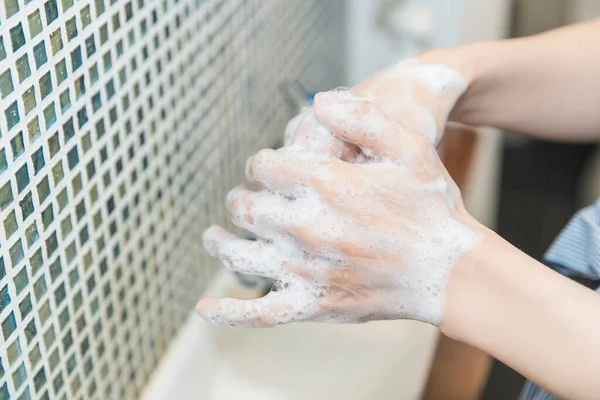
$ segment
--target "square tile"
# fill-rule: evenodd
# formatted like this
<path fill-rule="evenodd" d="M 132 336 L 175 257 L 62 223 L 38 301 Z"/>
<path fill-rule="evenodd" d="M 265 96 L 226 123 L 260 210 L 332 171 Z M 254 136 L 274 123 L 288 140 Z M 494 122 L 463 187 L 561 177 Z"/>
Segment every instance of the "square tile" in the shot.
<path fill-rule="evenodd" d="M 28 135 L 29 133 L 29 139 L 30 143 L 32 143 L 41 136 L 41 132 L 40 128 L 39 119 L 36 115 L 27 125 Z"/>
<path fill-rule="evenodd" d="M 11 303 L 11 299 L 10 294 L 8 290 L 8 285 L 6 285 L 1 289 L 0 290 L 0 313 Z"/>
<path fill-rule="evenodd" d="M 29 174 L 27 166 L 25 163 L 22 167 L 17 170 L 16 174 L 17 188 L 19 193 L 20 193 L 28 186 L 30 182 L 29 178 Z"/>
<path fill-rule="evenodd" d="M 50 192 L 50 190 L 48 176 L 45 176 L 40 182 L 37 186 L 38 197 L 41 205 L 42 204 L 43 204 Z"/>
<path fill-rule="evenodd" d="M 48 62 L 48 58 L 47 56 L 45 43 L 46 42 L 42 41 L 35 45 L 34 48 L 34 57 L 36 65 L 36 69 L 40 69 L 42 66 Z"/>
<path fill-rule="evenodd" d="M 40 347 L 38 343 L 34 344 L 36 345 L 29 351 L 28 359 L 29 358 L 30 365 L 32 368 L 36 368 L 39 364 L 41 360 L 42 357 Z"/>
<path fill-rule="evenodd" d="M 82 63 L 82 57 L 81 48 L 79 45 L 76 49 L 71 52 L 71 58 L 72 70 L 73 72 L 77 70 L 81 67 Z"/>
<path fill-rule="evenodd" d="M 51 33 L 50 37 L 50 41 L 53 55 L 56 55 L 59 51 L 63 49 L 64 46 L 62 38 L 62 32 L 60 28 L 57 29 Z"/>
<path fill-rule="evenodd" d="M 104 0 L 94 0 L 95 5 L 96 15 L 98 17 L 104 13 L 105 9 L 105 7 Z"/>
<path fill-rule="evenodd" d="M 76 37 L 77 37 L 78 33 L 75 16 L 70 19 L 66 21 L 66 31 L 68 40 L 70 41 Z"/>
<path fill-rule="evenodd" d="M 35 37 L 42 32 L 43 27 L 39 10 L 36 9 L 35 11 L 28 15 L 28 24 L 29 26 L 30 38 L 34 38 Z"/>
<path fill-rule="evenodd" d="M 10 29 L 10 34 L 13 51 L 14 52 L 15 52 L 22 47 L 25 43 L 26 42 L 22 26 L 22 24 L 20 23 Z"/>
<path fill-rule="evenodd" d="M 27 90 L 24 91 L 22 96 L 25 112 L 26 115 L 30 113 L 36 106 L 37 104 L 35 93 L 34 86 L 30 86 Z"/>
<path fill-rule="evenodd" d="M 29 282 L 29 279 L 27 273 L 27 267 L 25 266 L 15 275 L 14 282 L 17 295 L 21 293 L 26 287 Z"/>
<path fill-rule="evenodd" d="M 46 24 L 49 25 L 55 20 L 58 18 L 58 9 L 57 0 L 47 0 L 44 5 L 46 18 Z"/>
<path fill-rule="evenodd" d="M 5 59 L 6 57 L 6 50 L 2 36 L 0 36 L 0 61 Z"/>
<path fill-rule="evenodd" d="M 31 192 L 28 192 L 19 203 L 23 220 L 24 223 L 34 211 L 34 206 Z"/>
<path fill-rule="evenodd" d="M 14 385 L 17 390 L 20 390 L 21 387 L 27 379 L 27 370 L 24 363 L 21 363 L 19 367 L 13 372 L 12 376 L 12 380 Z"/>
<path fill-rule="evenodd" d="M 2 186 L 0 186 L 0 210 L 4 211 L 10 205 L 13 200 L 13 195 L 11 185 L 11 181 L 7 182 Z"/>
<path fill-rule="evenodd" d="M 30 76 L 31 74 L 30 66 L 27 53 L 25 54 L 18 59 L 17 58 L 16 65 L 19 78 L 19 81 L 22 82 Z"/>
<path fill-rule="evenodd" d="M 15 211 L 13 209 L 5 218 L 3 223 L 4 227 L 5 237 L 6 239 L 10 239 L 13 234 L 17 231 L 18 227 L 18 225 Z"/>
<path fill-rule="evenodd" d="M 54 103 L 51 103 L 45 108 L 43 113 L 44 115 L 46 129 L 50 129 L 50 128 L 56 121 L 56 116 L 55 107 Z"/>
<path fill-rule="evenodd" d="M 6 150 L 4 148 L 0 148 L 0 174 L 1 174 L 6 171 L 8 167 L 8 163 L 6 154 Z"/>
<path fill-rule="evenodd" d="M 6 97 L 12 93 L 14 89 L 14 86 L 12 76 L 10 69 L 7 69 L 7 70 L 0 74 L 0 93 L 2 97 Z"/>
<path fill-rule="evenodd" d="M 61 108 L 61 111 L 63 114 L 67 112 L 71 106 L 70 92 L 68 88 L 61 93 L 61 94 L 59 99 Z"/>
<path fill-rule="evenodd" d="M 86 57 L 89 58 L 96 52 L 95 39 L 93 34 L 86 39 L 85 43 L 86 53 Z"/>
<path fill-rule="evenodd" d="M 6 122 L 7 125 L 9 130 L 13 128 L 14 126 L 20 122 L 20 118 L 17 101 L 16 100 L 6 108 L 4 112 L 5 112 Z"/>
<path fill-rule="evenodd" d="M 28 246 L 29 247 L 33 246 L 33 244 L 35 244 L 39 238 L 39 233 L 37 229 L 37 224 L 34 220 L 33 223 L 26 228 L 26 232 L 25 233 Z M 32 261 L 30 258 L 30 263 L 32 263 Z M 33 264 L 32 267 L 33 269 Z"/>
<path fill-rule="evenodd" d="M 32 158 L 32 163 L 34 168 L 34 172 L 36 176 L 42 169 L 45 165 L 45 160 L 44 156 L 43 147 L 40 147 L 33 153 Z"/>
<path fill-rule="evenodd" d="M 9 338 L 16 329 L 16 320 L 14 314 L 14 312 L 11 312 L 1 323 L 2 332 L 3 334 L 4 340 L 8 340 Z M 13 356 L 15 360 L 18 356 L 18 355 L 14 355 L 16 356 Z M 9 353 L 9 355 L 9 361 L 11 357 Z M 19 354 L 20 356 L 20 348 L 19 350 Z M 13 354 L 17 354 L 15 353 L 13 352 Z M 19 342 L 14 342 L 17 343 Z"/>
<path fill-rule="evenodd" d="M 19 5 L 17 0 L 4 0 L 4 5 L 7 17 L 11 17 L 19 11 Z"/>
<path fill-rule="evenodd" d="M 60 85 L 68 78 L 68 74 L 66 65 L 66 61 L 67 60 L 63 59 L 56 64 L 55 69 L 57 80 L 58 85 Z"/>
<path fill-rule="evenodd" d="M 41 95 L 42 100 L 52 93 L 53 89 L 51 76 L 50 72 L 48 72 L 42 76 L 39 81 Z"/>
<path fill-rule="evenodd" d="M 24 143 L 23 132 L 19 132 L 11 139 L 10 144 L 11 142 L 11 148 L 13 156 L 13 160 L 14 160 L 18 159 L 20 155 L 22 155 L 25 149 Z"/>
<path fill-rule="evenodd" d="M 90 8 L 90 5 L 86 5 L 81 11 L 80 15 L 81 17 L 82 28 L 84 29 L 90 24 L 92 20 Z"/>

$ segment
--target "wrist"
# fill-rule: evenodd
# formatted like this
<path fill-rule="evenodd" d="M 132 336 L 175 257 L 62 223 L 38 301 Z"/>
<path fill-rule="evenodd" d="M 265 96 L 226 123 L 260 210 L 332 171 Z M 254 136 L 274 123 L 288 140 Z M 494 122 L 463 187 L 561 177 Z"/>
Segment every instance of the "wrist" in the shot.
<path fill-rule="evenodd" d="M 495 233 L 484 227 L 484 238 L 477 246 L 464 256 L 455 266 L 449 279 L 447 290 L 447 301 L 444 315 L 439 327 L 442 333 L 454 339 L 488 350 L 481 340 L 490 334 L 489 330 L 494 330 L 499 327 L 494 325 L 504 312 L 508 312 L 513 307 L 508 304 L 519 298 L 519 293 L 514 293 L 520 286 L 515 284 L 517 278 L 511 275 L 512 267 L 519 257 L 528 257 L 510 245 Z"/>
<path fill-rule="evenodd" d="M 482 97 L 489 96 L 489 90 L 484 90 L 480 88 L 489 87 L 488 80 L 493 79 L 491 74 L 494 54 L 501 41 L 493 42 L 479 42 L 455 47 L 435 49 L 418 55 L 418 60 L 425 64 L 439 64 L 458 70 L 466 80 L 467 88 L 454 105 L 449 116 L 450 121 L 466 124 L 478 125 L 479 115 L 486 112 L 482 108 Z"/>
<path fill-rule="evenodd" d="M 461 98 L 470 97 L 471 87 L 478 82 L 480 74 L 479 53 L 485 46 L 476 44 L 451 48 L 434 50 L 423 54 L 415 58 L 404 60 L 381 70 L 352 88 L 351 92 L 355 95 L 370 100 L 394 121 L 400 121 L 405 129 L 424 134 L 437 145 L 444 132 L 446 124 L 453 109 L 456 117 L 463 108 Z"/>
<path fill-rule="evenodd" d="M 437 65 L 441 65 L 458 70 L 463 76 L 469 87 L 478 80 L 480 73 L 478 66 L 478 55 L 484 46 L 481 42 L 459 46 L 446 48 L 439 48 L 422 53 L 417 56 L 418 61 L 423 64 Z"/>

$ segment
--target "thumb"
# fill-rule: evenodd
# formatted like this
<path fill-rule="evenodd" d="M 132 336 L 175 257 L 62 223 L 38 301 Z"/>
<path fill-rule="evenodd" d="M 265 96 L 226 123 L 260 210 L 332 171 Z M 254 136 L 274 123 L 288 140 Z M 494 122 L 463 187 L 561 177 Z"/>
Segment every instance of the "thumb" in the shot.
<path fill-rule="evenodd" d="M 349 93 L 325 92 L 318 94 L 315 98 L 314 108 L 315 114 L 320 123 L 334 135 L 347 142 L 357 145 L 367 156 L 395 161 L 402 161 L 407 155 L 411 157 L 415 150 L 415 136 L 404 129 L 394 122 L 373 103 L 367 100 L 354 96 Z"/>

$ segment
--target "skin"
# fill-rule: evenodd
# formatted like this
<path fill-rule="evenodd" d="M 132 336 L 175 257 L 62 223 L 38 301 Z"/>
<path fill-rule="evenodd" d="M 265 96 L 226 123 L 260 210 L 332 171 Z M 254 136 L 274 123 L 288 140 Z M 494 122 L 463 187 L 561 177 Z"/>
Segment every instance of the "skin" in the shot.
<path fill-rule="evenodd" d="M 205 301 L 200 307 L 201 314 L 213 323 L 232 326 L 269 326 L 296 321 L 364 322 L 369 320 L 410 318 L 437 324 L 441 321 L 445 297 L 444 287 L 453 265 L 482 239 L 481 232 L 474 229 L 475 223 L 465 210 L 458 189 L 446 171 L 429 139 L 424 135 L 405 130 L 369 101 L 327 93 L 319 96 L 315 104 L 315 113 L 330 132 L 370 154 L 370 163 L 348 163 L 333 157 L 323 157 L 309 150 L 291 146 L 278 151 L 263 150 L 249 160 L 248 179 L 264 189 L 255 193 L 243 187 L 231 191 L 228 201 L 233 223 L 261 237 L 263 241 L 251 242 L 229 236 L 220 228 L 211 228 L 204 237 L 210 251 L 233 269 L 270 275 L 283 283 L 281 290 L 255 301 L 242 301 L 231 299 Z"/>
<path fill-rule="evenodd" d="M 205 236 L 206 245 L 215 256 L 235 252 L 237 263 L 225 263 L 238 271 L 246 264 L 240 248 L 251 245 L 258 254 L 277 241 L 267 239 L 270 231 L 282 232 L 297 241 L 309 256 L 297 258 L 305 263 L 277 262 L 276 257 L 289 253 L 284 244 L 270 252 L 269 274 L 297 284 L 250 303 L 232 299 L 205 299 L 198 304 L 198 313 L 211 322 L 234 326 L 268 326 L 299 320 L 319 320 L 341 322 L 361 322 L 374 319 L 413 318 L 435 323 L 444 334 L 477 347 L 499 359 L 561 398 L 590 399 L 598 398 L 600 362 L 600 319 L 592 317 L 600 311 L 600 296 L 541 265 L 474 220 L 465 209 L 455 186 L 434 154 L 434 146 L 444 128 L 445 116 L 455 122 L 474 125 L 491 125 L 554 140 L 573 141 L 600 141 L 600 81 L 597 74 L 600 69 L 600 21 L 594 21 L 529 38 L 477 44 L 429 52 L 418 57 L 421 63 L 447 66 L 460 71 L 467 83 L 465 91 L 436 99 L 425 91 L 411 91 L 436 122 L 437 137 L 432 140 L 423 131 L 428 127 L 417 118 L 403 124 L 403 115 L 392 100 L 408 87 L 424 89 L 423 82 L 397 79 L 383 71 L 351 90 L 361 98 L 349 101 L 356 108 L 340 119 L 340 108 L 348 107 L 348 99 L 318 96 L 313 117 L 339 140 L 343 151 L 327 154 L 335 145 L 294 151 L 262 152 L 250 160 L 248 176 L 265 190 L 251 193 L 241 188 L 230 200 L 233 219 L 240 226 L 255 229 L 268 240 L 250 244 L 212 227 Z M 399 229 L 404 237 L 417 237 L 431 228 L 422 224 L 421 204 L 433 205 L 438 222 L 460 227 L 464 235 L 477 234 L 472 246 L 442 241 L 443 250 L 455 256 L 441 292 L 445 298 L 440 321 L 432 321 L 417 309 L 409 313 L 398 312 L 407 300 L 422 298 L 423 287 L 411 288 L 416 294 L 402 287 L 403 277 L 422 270 L 424 277 L 441 263 L 413 265 L 422 247 L 411 241 L 399 241 L 400 250 L 378 251 L 381 257 L 375 259 L 367 244 L 374 234 L 386 239 Z M 282 210 L 294 210 L 290 200 L 304 198 L 317 199 L 317 208 L 331 210 L 336 218 L 312 219 L 292 211 L 275 227 L 260 223 L 258 210 L 273 209 L 274 200 Z M 340 240 L 328 243 L 314 233 L 323 230 L 335 230 L 340 218 L 357 227 Z M 336 203 L 345 187 L 338 182 L 351 182 L 362 195 L 343 205 Z M 430 182 L 440 180 L 446 183 L 429 192 L 421 190 Z M 301 183 L 302 193 L 292 193 L 291 182 Z M 305 308 L 299 311 L 292 299 L 302 298 Z M 372 116 L 378 112 L 387 115 L 386 123 Z M 317 292 L 306 281 L 326 290 Z M 264 171 L 264 164 L 274 167 Z M 256 312 L 247 313 L 255 305 Z"/>

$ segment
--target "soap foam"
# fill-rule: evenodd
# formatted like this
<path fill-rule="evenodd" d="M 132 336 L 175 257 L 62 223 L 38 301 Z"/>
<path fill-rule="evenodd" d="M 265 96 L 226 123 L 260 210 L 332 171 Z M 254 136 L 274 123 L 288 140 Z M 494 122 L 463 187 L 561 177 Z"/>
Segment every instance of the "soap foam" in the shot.
<path fill-rule="evenodd" d="M 302 175 L 287 193 L 268 187 L 261 190 L 261 196 L 273 196 L 277 201 L 237 202 L 231 211 L 251 218 L 233 218 L 235 224 L 260 236 L 256 244 L 218 234 L 217 228 L 211 228 L 204 236 L 205 246 L 214 254 L 218 254 L 226 268 L 277 279 L 276 290 L 264 298 L 252 301 L 223 300 L 215 307 L 203 309 L 203 317 L 216 324 L 242 327 L 269 326 L 307 320 L 339 323 L 364 322 L 376 319 L 416 319 L 436 325 L 441 321 L 446 300 L 445 289 L 454 265 L 481 240 L 482 234 L 456 220 L 460 192 L 445 170 L 433 148 L 414 149 L 419 169 L 381 159 L 333 136 L 316 118 L 310 107 L 291 121 L 286 128 L 286 147 L 280 150 Z M 435 144 L 453 102 L 466 89 L 466 81 L 458 71 L 443 66 L 423 65 L 413 58 L 381 72 L 387 81 L 401 86 L 403 95 L 389 96 L 377 85 L 357 97 L 344 88 L 335 91 L 350 101 L 368 100 L 391 117 L 410 116 L 393 127 L 376 113 L 368 112 L 363 116 L 372 136 L 379 134 L 385 129 L 396 129 L 399 137 L 402 130 L 424 134 Z M 420 91 L 410 83 L 415 81 L 434 95 L 452 103 L 438 115 L 433 115 L 427 104 L 421 104 L 413 97 Z M 268 160 L 268 154 L 261 156 L 261 165 L 250 173 L 254 181 L 262 181 L 265 176 L 277 174 L 277 160 Z M 331 107 L 332 120 L 350 130 L 355 126 L 357 116 L 344 114 L 344 107 Z M 361 165 L 343 164 L 338 159 L 357 163 L 370 161 Z"/>
<path fill-rule="evenodd" d="M 454 219 L 453 212 L 447 207 L 448 185 L 443 175 L 425 183 L 414 177 L 407 169 L 389 162 L 377 162 L 354 167 L 346 174 L 336 174 L 331 166 L 313 167 L 313 173 L 307 173 L 308 181 L 314 177 L 324 184 L 319 189 L 311 185 L 296 188 L 301 195 L 289 201 L 284 208 L 273 210 L 267 203 L 255 204 L 250 211 L 256 221 L 266 215 L 293 215 L 292 220 L 285 221 L 293 235 L 278 229 L 278 222 L 272 221 L 272 231 L 264 236 L 271 238 L 261 243 L 261 251 L 250 252 L 242 246 L 224 246 L 218 251 L 226 266 L 245 265 L 244 272 L 270 276 L 282 282 L 275 301 L 264 303 L 254 311 L 246 308 L 226 312 L 215 310 L 205 317 L 216 324 L 228 324 L 234 312 L 237 326 L 255 326 L 285 324 L 292 321 L 313 320 L 332 322 L 363 322 L 377 318 L 409 318 L 437 324 L 441 321 L 445 302 L 445 287 L 452 268 L 463 254 L 475 246 L 480 235 Z M 291 147 L 285 150 L 291 160 L 316 166 L 323 162 L 323 156 L 303 149 Z M 245 229 L 253 230 L 252 225 L 242 224 Z"/>
<path fill-rule="evenodd" d="M 436 146 L 440 141 L 449 114 L 456 101 L 464 92 L 469 84 L 460 71 L 443 65 L 421 63 L 415 57 L 396 64 L 384 69 L 367 80 L 365 84 L 359 86 L 356 90 L 362 96 L 370 100 L 396 121 L 409 130 L 417 131 L 427 136 Z"/>

